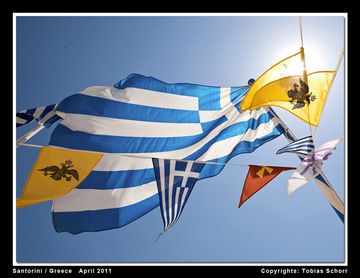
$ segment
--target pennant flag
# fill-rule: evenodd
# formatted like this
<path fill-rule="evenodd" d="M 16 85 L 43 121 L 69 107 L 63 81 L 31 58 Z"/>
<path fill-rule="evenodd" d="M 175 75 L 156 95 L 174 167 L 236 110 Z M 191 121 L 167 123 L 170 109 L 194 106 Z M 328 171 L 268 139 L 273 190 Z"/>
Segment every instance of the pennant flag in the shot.
<path fill-rule="evenodd" d="M 296 168 L 294 167 L 289 167 L 267 166 L 253 165 L 249 165 L 249 169 L 243 188 L 238 207 L 240 208 L 241 205 L 252 196 L 277 176 L 283 171 L 291 170 Z"/>
<path fill-rule="evenodd" d="M 164 226 L 163 232 L 164 232 L 175 224 L 178 220 L 181 214 L 193 188 L 200 175 L 200 173 L 205 164 L 201 163 L 190 162 L 152 158 L 159 196 L 162 218 L 163 218 Z"/>
<path fill-rule="evenodd" d="M 320 71 L 307 74 L 303 64 L 304 55 L 304 51 L 302 48 L 301 51 L 277 63 L 269 69 L 256 80 L 250 88 L 248 93 L 241 104 L 241 111 L 248 109 L 253 110 L 265 106 L 277 106 L 287 110 L 304 121 L 312 125 L 317 126 L 319 122 L 323 107 L 324 106 L 331 83 L 336 73 L 335 71 Z"/>
<path fill-rule="evenodd" d="M 103 154 L 68 150 L 50 147 L 43 147 L 41 150 L 24 187 L 21 198 L 17 198 L 16 203 L 17 208 L 20 208 L 61 197 L 69 192 L 85 179 L 101 158 L 102 158 Z"/>
<path fill-rule="evenodd" d="M 159 206 L 158 190 L 151 157 L 162 158 L 209 161 L 225 163 L 238 154 L 252 152 L 265 143 L 285 132 L 277 120 L 274 121 L 267 108 L 262 108 L 256 111 L 239 113 L 239 104 L 248 90 L 249 86 L 233 87 L 222 87 L 195 85 L 183 83 L 169 84 L 151 77 L 147 77 L 137 74 L 132 74 L 112 87 L 108 86 L 91 87 L 68 97 L 59 103 L 56 114 L 64 118 L 53 131 L 49 144 L 66 148 L 104 152 L 104 156 L 99 163 L 82 183 L 68 194 L 55 200 L 53 204 L 53 218 L 54 226 L 57 231 L 75 233 L 106 230 L 121 227 L 139 218 Z M 215 176 L 223 169 L 224 165 L 207 164 L 203 167 L 199 179 Z M 130 157 L 125 155 L 137 155 L 142 157 Z"/>
<path fill-rule="evenodd" d="M 295 191 L 313 179 L 321 173 L 321 167 L 324 161 L 328 159 L 328 158 L 333 152 L 336 148 L 337 144 L 342 140 L 337 138 L 337 140 L 333 140 L 323 144 L 312 152 L 308 154 L 302 162 L 297 168 L 293 175 L 289 178 L 288 185 L 288 194 L 289 196 Z"/>
<path fill-rule="evenodd" d="M 317 176 L 316 176 L 314 180 L 316 184 L 320 189 L 329 202 L 331 206 L 342 221 L 343 222 L 344 222 L 344 218 L 345 208 L 344 204 L 339 197 L 329 181 L 327 179 L 323 172 L 319 172 L 321 173 Z M 269 108 L 269 112 L 280 121 L 281 124 L 284 129 L 285 130 L 284 135 L 289 142 L 293 142 L 297 140 L 290 130 L 286 125 L 277 115 L 273 110 L 272 108 Z M 301 154 L 297 154 L 297 155 L 301 161 L 303 160 L 305 156 Z"/>
<path fill-rule="evenodd" d="M 43 125 L 46 127 L 48 127 L 58 120 L 61 119 L 57 114 L 56 116 L 56 106 L 57 105 L 53 104 L 47 106 L 29 109 L 21 111 L 16 113 L 16 127 L 19 127 L 27 124 L 33 121 L 33 120 L 37 120 L 39 124 Z"/>
<path fill-rule="evenodd" d="M 279 154 L 287 152 L 296 153 L 300 154 L 307 155 L 312 151 L 313 151 L 315 147 L 314 144 L 312 136 L 308 136 L 297 140 L 278 150 L 276 154 Z"/>

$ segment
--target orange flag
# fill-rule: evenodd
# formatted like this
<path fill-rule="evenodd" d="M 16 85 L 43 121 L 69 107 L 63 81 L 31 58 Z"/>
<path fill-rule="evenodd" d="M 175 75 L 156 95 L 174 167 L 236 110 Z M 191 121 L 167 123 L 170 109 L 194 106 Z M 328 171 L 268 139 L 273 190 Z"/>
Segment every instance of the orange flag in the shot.
<path fill-rule="evenodd" d="M 248 199 L 267 184 L 283 171 L 297 168 L 293 167 L 282 167 L 253 165 L 249 165 L 249 169 L 244 185 L 240 200 L 238 207 L 239 207 Z"/>

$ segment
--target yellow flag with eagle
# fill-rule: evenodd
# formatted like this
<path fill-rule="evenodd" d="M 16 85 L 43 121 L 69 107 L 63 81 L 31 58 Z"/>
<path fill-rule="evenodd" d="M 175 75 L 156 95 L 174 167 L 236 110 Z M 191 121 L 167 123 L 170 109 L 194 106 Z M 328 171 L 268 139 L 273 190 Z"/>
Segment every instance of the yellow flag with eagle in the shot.
<path fill-rule="evenodd" d="M 89 174 L 103 156 L 103 154 L 99 153 L 56 148 L 52 147 L 42 147 L 42 148 L 34 165 L 22 192 L 21 197 L 16 199 L 16 207 L 20 208 L 61 197 L 69 192 L 80 184 Z"/>
<path fill-rule="evenodd" d="M 314 126 L 318 126 L 323 108 L 333 79 L 337 71 L 319 71 L 307 74 L 304 61 L 304 50 L 302 47 L 299 52 L 288 57 L 277 63 L 262 74 L 251 86 L 243 100 L 240 107 L 242 111 L 249 109 L 252 110 L 265 106 L 276 106 L 287 110 L 304 121 Z"/>

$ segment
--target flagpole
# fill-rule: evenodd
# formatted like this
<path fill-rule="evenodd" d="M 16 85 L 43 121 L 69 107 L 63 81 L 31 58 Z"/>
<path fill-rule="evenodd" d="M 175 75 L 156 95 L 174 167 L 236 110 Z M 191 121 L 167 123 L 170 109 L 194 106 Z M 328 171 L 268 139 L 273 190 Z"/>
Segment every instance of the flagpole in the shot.
<path fill-rule="evenodd" d="M 28 140 L 42 130 L 45 126 L 42 124 L 38 124 L 40 125 L 37 125 L 29 131 L 19 138 L 16 142 L 16 147 L 20 147 L 19 146 L 24 144 L 24 142 L 28 141 Z"/>
<path fill-rule="evenodd" d="M 303 40 L 302 23 L 302 18 L 300 15 L 298 18 L 300 36 L 301 40 L 301 49 L 300 47 L 301 53 L 301 59 L 303 66 L 303 77 L 304 81 L 308 86 L 308 81 L 306 67 L 305 57 Z M 312 128 L 310 122 L 310 113 L 309 104 L 307 104 L 308 115 L 309 127 L 310 134 L 312 137 Z"/>
<path fill-rule="evenodd" d="M 271 107 L 268 107 L 269 111 L 276 117 L 280 124 L 284 129 L 285 131 L 284 135 L 290 144 L 291 143 L 297 140 L 296 136 L 293 133 L 289 128 L 276 113 Z M 334 193 L 337 200 L 341 204 L 343 212 L 344 210 L 345 212 L 344 204 L 340 197 L 338 195 L 334 188 L 326 177 L 322 171 L 321 171 L 319 175 L 316 177 L 322 177 L 326 183 L 326 184 L 332 191 Z M 299 154 L 297 154 L 300 160 L 304 160 L 302 159 L 306 156 Z M 320 188 L 321 190 L 321 185 L 317 179 L 315 179 L 316 182 Z"/>
<path fill-rule="evenodd" d="M 301 46 L 303 49 L 303 40 L 302 25 L 302 18 L 300 15 L 298 18 L 299 27 L 300 31 L 301 42 Z"/>

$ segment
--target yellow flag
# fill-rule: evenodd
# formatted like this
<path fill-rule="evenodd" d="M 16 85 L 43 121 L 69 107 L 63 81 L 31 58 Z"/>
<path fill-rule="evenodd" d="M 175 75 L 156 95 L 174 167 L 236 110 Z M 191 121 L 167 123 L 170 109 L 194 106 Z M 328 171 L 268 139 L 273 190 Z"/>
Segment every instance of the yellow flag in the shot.
<path fill-rule="evenodd" d="M 41 150 L 24 187 L 21 198 L 17 198 L 16 204 L 17 208 L 28 206 L 60 197 L 68 193 L 85 179 L 98 162 L 102 158 L 103 154 L 97 153 L 70 150 L 51 147 L 43 147 Z"/>
<path fill-rule="evenodd" d="M 317 126 L 319 122 L 322 110 L 333 78 L 336 72 L 334 71 L 322 71 L 314 72 L 306 75 L 303 60 L 303 50 L 279 62 L 269 69 L 253 83 L 241 104 L 241 110 L 243 111 L 248 109 L 253 110 L 265 106 L 277 106 L 285 109 L 292 113 L 304 121 L 312 125 Z"/>

